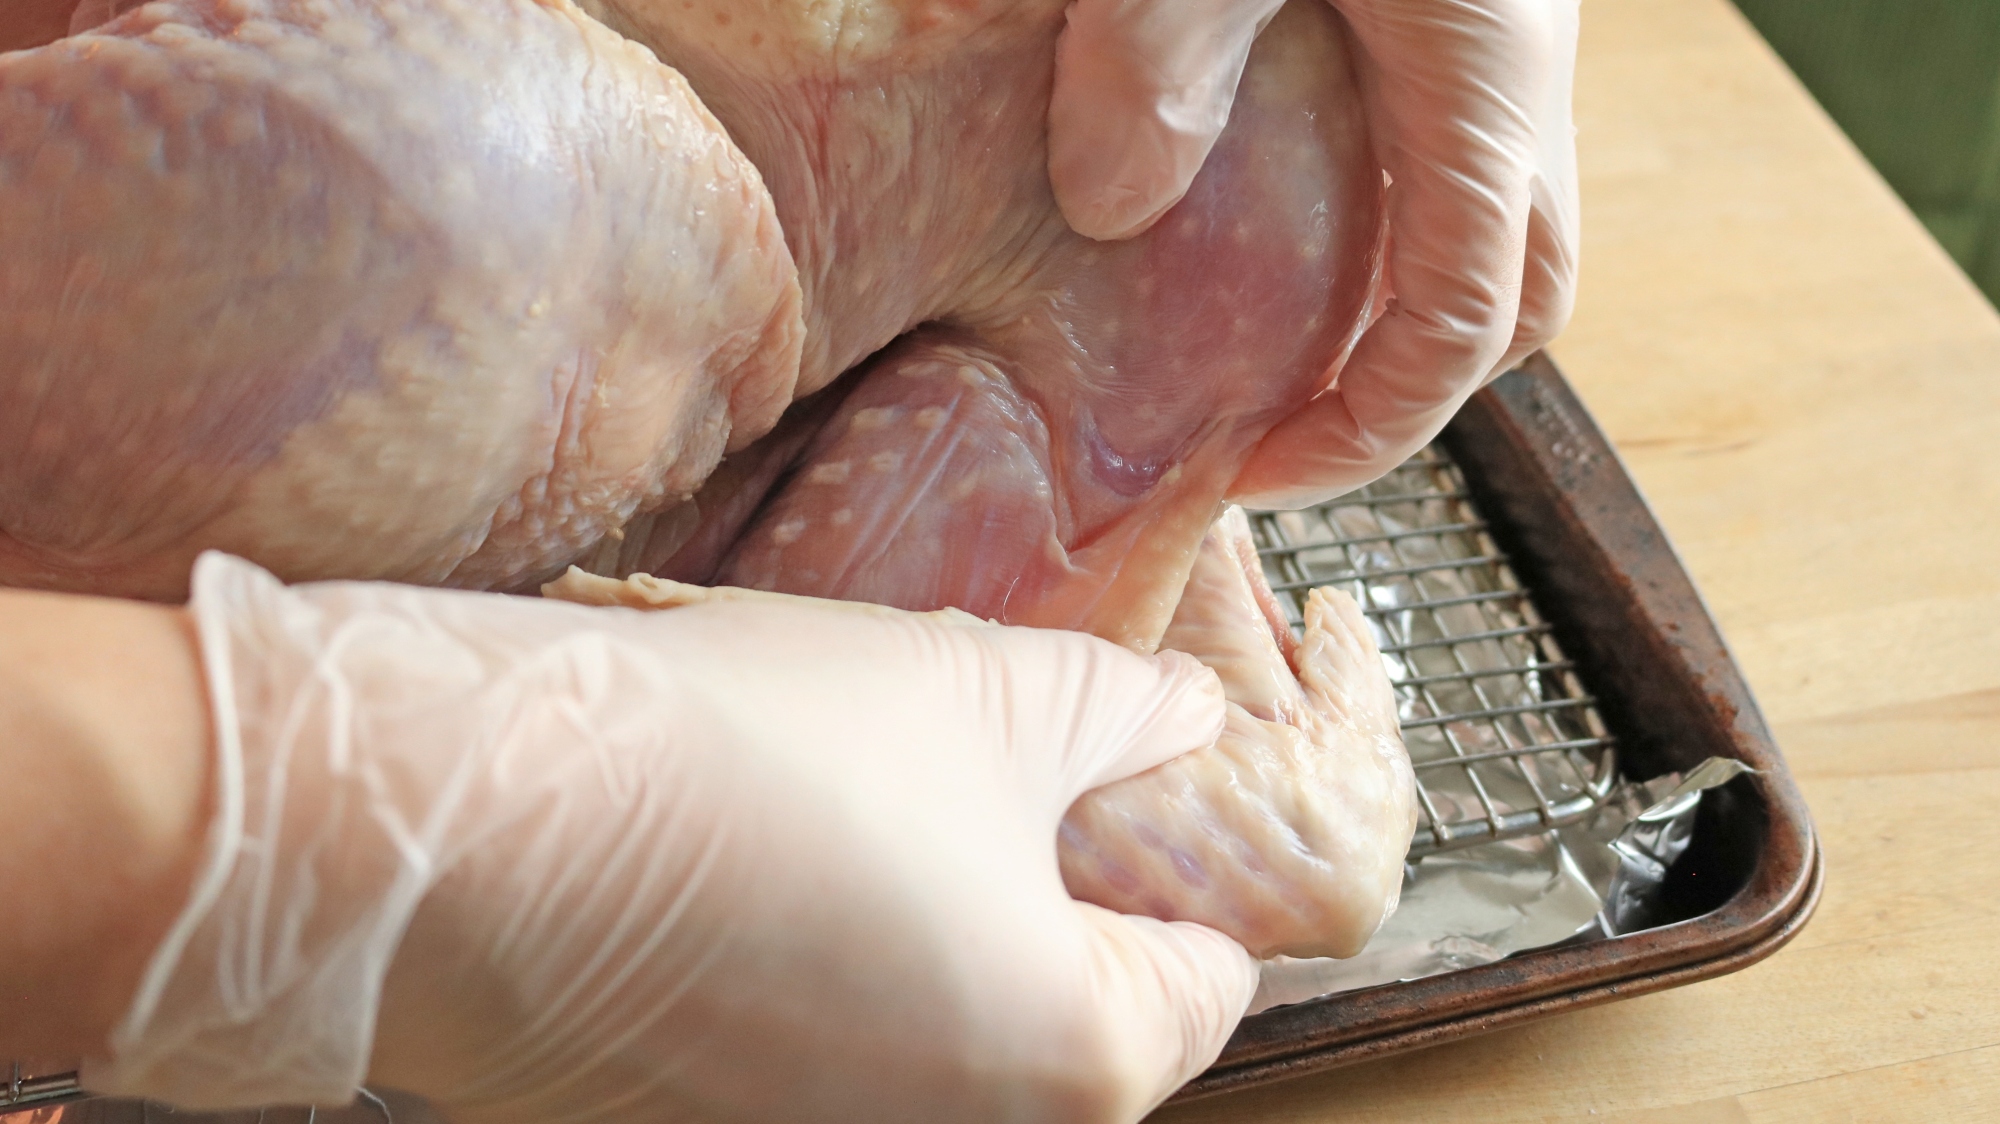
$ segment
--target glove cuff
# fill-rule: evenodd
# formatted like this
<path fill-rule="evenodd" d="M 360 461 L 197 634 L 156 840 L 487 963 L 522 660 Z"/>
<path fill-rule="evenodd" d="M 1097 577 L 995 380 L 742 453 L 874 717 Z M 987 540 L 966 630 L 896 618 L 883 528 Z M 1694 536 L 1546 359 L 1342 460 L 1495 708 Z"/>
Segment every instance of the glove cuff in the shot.
<path fill-rule="evenodd" d="M 433 863 L 401 812 L 395 781 L 369 757 L 349 700 L 355 692 L 385 684 L 386 674 L 357 683 L 357 668 L 340 666 L 342 640 L 356 628 L 395 627 L 395 619 L 373 619 L 336 585 L 318 597 L 289 589 L 250 562 L 208 552 L 194 566 L 190 608 L 197 625 L 215 729 L 214 804 L 204 863 L 187 904 L 150 962 L 131 1008 L 111 1036 L 112 1058 L 85 1063 L 82 1083 L 95 1092 L 151 1098 L 190 1108 L 230 1108 L 272 1104 L 345 1104 L 353 1099 L 365 1075 L 384 976 L 416 905 L 433 880 Z M 388 708 L 417 701 L 391 696 Z"/>

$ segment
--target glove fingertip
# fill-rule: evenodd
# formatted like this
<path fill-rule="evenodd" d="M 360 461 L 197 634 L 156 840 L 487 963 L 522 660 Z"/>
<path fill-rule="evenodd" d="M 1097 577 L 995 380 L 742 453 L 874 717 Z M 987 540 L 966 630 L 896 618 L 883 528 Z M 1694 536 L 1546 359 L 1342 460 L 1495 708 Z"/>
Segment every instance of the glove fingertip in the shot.
<path fill-rule="evenodd" d="M 1199 60 L 1188 75 L 1165 74 L 1135 29 L 1099 12 L 1083 19 L 1078 4 L 1060 41 L 1048 118 L 1048 175 L 1058 207 L 1073 231 L 1098 241 L 1124 240 L 1146 232 L 1184 197 L 1225 123 L 1236 84 L 1200 81 L 1206 70 L 1227 61 Z"/>
<path fill-rule="evenodd" d="M 1160 689 L 1120 765 L 1132 773 L 1213 744 L 1220 735 L 1225 719 L 1225 693 L 1217 673 L 1190 655 L 1175 651 L 1161 651 L 1150 657 L 1161 673 Z"/>
<path fill-rule="evenodd" d="M 1057 129 L 1052 116 L 1049 167 L 1050 180 L 1059 209 L 1074 232 L 1097 241 L 1116 241 L 1132 238 L 1148 230 L 1185 195 L 1193 175 L 1179 176 L 1180 168 L 1154 169 L 1165 174 L 1134 178 L 1129 174 L 1139 163 L 1159 163 L 1158 157 L 1144 157 L 1131 151 L 1131 139 L 1120 140 L 1088 134 L 1076 137 Z"/>
<path fill-rule="evenodd" d="M 1221 733 L 1225 717 L 1224 692 L 1216 673 L 1185 653 L 1164 651 L 1148 657 L 1119 651 L 1114 658 L 1132 663 L 1098 686 L 1107 689 L 1090 708 L 1093 733 L 1072 746 L 1058 794 L 1062 809 L 1084 793 L 1131 777 L 1188 753 L 1213 745 Z"/>
<path fill-rule="evenodd" d="M 1223 721 L 1224 689 L 1216 672 L 1188 653 L 1163 649 L 1150 657 L 1161 669 L 1173 714 L 1158 724 L 1199 745 L 1210 743 L 1219 734 Z"/>
<path fill-rule="evenodd" d="M 1259 963 L 1237 942 L 1216 930 L 1191 922 L 1170 922 L 1119 914 L 1082 903 L 1076 904 L 1097 940 L 1098 990 L 1106 1013 L 1119 1027 L 1114 1033 L 1130 1053 L 1125 1071 L 1130 1087 L 1124 1093 L 1142 1113 L 1156 1106 L 1214 1062 L 1253 1000 L 1259 980 Z"/>

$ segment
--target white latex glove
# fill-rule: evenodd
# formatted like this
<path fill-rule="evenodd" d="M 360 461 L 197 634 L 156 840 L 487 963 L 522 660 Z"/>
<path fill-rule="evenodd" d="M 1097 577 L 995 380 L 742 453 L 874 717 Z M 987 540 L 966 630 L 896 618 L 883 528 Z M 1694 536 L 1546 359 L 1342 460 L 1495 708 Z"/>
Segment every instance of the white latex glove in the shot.
<path fill-rule="evenodd" d="M 1471 393 L 1554 337 L 1569 321 L 1579 238 L 1572 102 L 1579 0 L 1330 0 L 1355 32 L 1373 144 L 1390 178 L 1386 312 L 1366 333 L 1333 388 L 1270 432 L 1240 475 L 1231 498 L 1250 506 L 1294 507 L 1322 501 L 1382 476 L 1433 437 Z M 1181 198 L 1225 123 L 1253 40 L 1283 0 L 1074 0 L 1059 47 L 1050 122 L 1050 175 L 1059 204 L 1074 229 L 1096 239 L 1124 238 L 1143 231 Z"/>
<path fill-rule="evenodd" d="M 453 1121 L 1132 1121 L 1214 1058 L 1255 990 L 1255 963 L 1231 940 L 1200 926 L 1126 917 L 1068 899 L 1058 873 L 1054 838 L 1063 812 L 1080 793 L 1213 741 L 1224 709 L 1215 676 L 1186 656 L 1146 658 L 1081 634 L 1003 628 L 856 606 L 721 603 L 660 614 L 368 583 L 283 586 L 250 564 L 211 553 L 195 568 L 193 603 L 217 726 L 217 808 L 207 867 L 104 1061 L 85 1068 L 86 1087 L 202 1107 L 348 1100 L 374 1051 L 370 1079 L 425 1095 Z"/>

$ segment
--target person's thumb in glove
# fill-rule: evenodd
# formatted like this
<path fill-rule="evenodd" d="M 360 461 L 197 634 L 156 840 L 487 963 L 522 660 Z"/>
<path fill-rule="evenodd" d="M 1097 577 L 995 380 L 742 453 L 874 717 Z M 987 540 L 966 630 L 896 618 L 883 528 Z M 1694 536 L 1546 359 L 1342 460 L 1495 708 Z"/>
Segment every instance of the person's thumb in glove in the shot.
<path fill-rule="evenodd" d="M 1186 3 L 1162 3 L 1157 0 L 1077 0 L 1067 11 L 1067 25 L 1058 45 L 1054 93 L 1050 109 L 1050 177 L 1059 206 L 1073 230 L 1098 240 L 1124 239 L 1143 232 L 1182 198 L 1227 123 L 1253 40 L 1282 5 L 1282 0 L 1196 0 Z"/>
<path fill-rule="evenodd" d="M 1072 633 L 991 628 L 980 639 L 993 642 L 1013 702 L 1004 723 L 1015 751 L 1028 755 L 1026 771 L 1048 787 L 1046 808 L 1057 821 L 1078 797 L 1212 743 L 1219 730 L 1220 687 L 1212 672 L 1184 653 L 1166 651 L 1144 658 Z M 1257 962 L 1236 941 L 1203 925 L 1127 915 L 1082 902 L 1071 902 L 1084 943 L 1076 994 L 1097 1022 L 1089 1038 L 1105 1052 L 1094 1102 L 1086 1090 L 1077 1115 L 1058 1113 L 1060 1119 L 1135 1120 L 1212 1062 L 1243 1015 L 1258 984 Z"/>

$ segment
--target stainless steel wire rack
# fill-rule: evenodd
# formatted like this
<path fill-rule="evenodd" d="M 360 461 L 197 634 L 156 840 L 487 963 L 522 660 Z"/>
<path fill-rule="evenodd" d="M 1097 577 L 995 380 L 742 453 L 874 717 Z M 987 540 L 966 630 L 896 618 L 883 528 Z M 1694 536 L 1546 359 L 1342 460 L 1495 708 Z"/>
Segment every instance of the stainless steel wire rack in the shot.
<path fill-rule="evenodd" d="M 1369 488 L 1299 512 L 1253 512 L 1250 520 L 1268 578 L 1295 626 L 1301 626 L 1304 594 L 1315 586 L 1336 586 L 1352 594 L 1368 616 L 1397 693 L 1403 732 L 1415 767 L 1422 816 L 1410 857 L 1539 833 L 1584 819 L 1612 795 L 1617 781 L 1615 748 L 1594 705 L 1475 508 L 1458 467 L 1440 447 L 1431 446 Z M 74 1101 L 80 1094 L 74 1072 L 41 1072 L 15 1065 L 10 1083 L 0 1086 L 0 1114 L 15 1124 L 149 1124 L 174 1119 L 216 1121 L 125 1101 Z M 275 1109 L 229 1116 L 246 1124 L 334 1124 L 346 1114 Z M 391 1117 L 377 1099 L 350 1110 L 358 1124 Z"/>
<path fill-rule="evenodd" d="M 1372 485 L 1348 496 L 1298 512 L 1252 512 L 1251 523 L 1267 577 L 1297 628 L 1306 591 L 1323 585 L 1344 589 L 1361 605 L 1373 629 L 1397 693 L 1403 733 L 1415 769 L 1422 814 L 1410 858 L 1548 831 L 1585 818 L 1611 796 L 1617 779 L 1615 747 L 1594 705 L 1472 503 L 1461 471 L 1435 444 Z"/>

